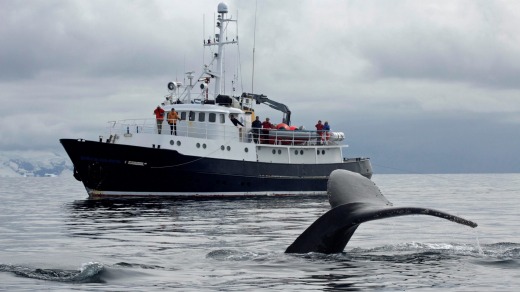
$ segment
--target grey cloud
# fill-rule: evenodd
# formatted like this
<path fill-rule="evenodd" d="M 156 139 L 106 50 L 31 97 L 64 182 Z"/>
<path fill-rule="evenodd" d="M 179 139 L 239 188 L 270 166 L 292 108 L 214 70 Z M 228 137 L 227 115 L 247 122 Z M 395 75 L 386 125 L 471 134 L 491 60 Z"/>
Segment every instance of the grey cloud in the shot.
<path fill-rule="evenodd" d="M 520 45 L 518 29 L 520 22 L 514 14 L 516 2 L 466 1 L 425 2 L 421 1 L 271 1 L 258 1 L 255 71 L 255 91 L 287 104 L 293 112 L 294 122 L 312 129 L 315 119 L 328 119 L 334 128 L 346 132 L 351 155 L 372 156 L 374 164 L 402 167 L 409 170 L 442 171 L 487 170 L 516 169 L 514 156 L 518 148 L 515 131 L 520 120 L 517 81 Z M 58 138 L 67 137 L 96 139 L 108 120 L 152 117 L 149 109 L 155 107 L 166 92 L 165 84 L 172 79 L 183 79 L 183 71 L 200 70 L 202 63 L 202 39 L 213 33 L 213 14 L 218 2 L 168 0 L 146 1 L 84 1 L 80 0 L 0 1 L 0 42 L 0 149 L 36 149 L 59 148 Z M 231 14 L 239 17 L 241 79 L 245 92 L 251 89 L 255 1 L 228 1 Z M 236 55 L 227 51 L 228 73 L 235 72 Z M 478 131 L 486 132 L 490 139 L 480 139 Z M 278 116 L 257 108 L 260 115 Z M 205 34 L 202 33 L 202 14 L 206 22 Z M 498 150 L 489 156 L 490 149 Z"/>
<path fill-rule="evenodd" d="M 513 19 L 517 18 L 501 4 L 475 1 L 470 2 L 454 2 L 442 11 L 437 7 L 429 9 L 416 2 L 408 2 L 404 5 L 395 5 L 399 8 L 403 9 L 402 13 L 388 14 L 378 9 L 374 17 L 380 17 L 381 23 L 376 21 L 369 23 L 370 27 L 353 31 L 352 36 L 356 41 L 354 48 L 358 54 L 370 62 L 378 78 L 395 78 L 441 80 L 445 82 L 467 82 L 477 86 L 503 88 L 519 88 L 515 77 L 520 71 L 520 39 L 511 33 L 512 26 L 517 25 Z M 490 15 L 490 10 L 496 13 Z"/>
<path fill-rule="evenodd" d="M 181 64 L 185 55 L 189 54 L 190 59 L 194 56 L 191 50 L 171 52 L 171 49 L 178 39 L 188 42 L 200 42 L 193 37 L 187 37 L 186 30 L 176 28 L 169 17 L 162 17 L 160 2 L 138 1 L 130 4 L 125 1 L 37 1 L 27 5 L 22 1 L 11 3 L 0 12 L 5 24 L 0 31 L 3 46 L 0 50 L 0 78 L 7 81 L 18 79 L 30 79 L 46 72 L 58 71 L 79 75 L 89 75 L 95 77 L 103 77 L 116 75 L 125 76 L 146 76 L 170 73 L 172 64 Z"/>

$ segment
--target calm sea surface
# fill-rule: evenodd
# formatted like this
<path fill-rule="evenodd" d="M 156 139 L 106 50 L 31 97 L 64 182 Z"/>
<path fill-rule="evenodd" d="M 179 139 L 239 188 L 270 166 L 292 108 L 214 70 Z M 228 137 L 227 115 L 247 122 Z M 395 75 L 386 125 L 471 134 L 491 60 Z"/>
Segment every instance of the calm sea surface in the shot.
<path fill-rule="evenodd" d="M 284 250 L 316 219 L 330 208 L 326 197 L 272 198 L 221 200 L 89 201 L 81 184 L 70 176 L 55 178 L 0 178 L 0 290 L 9 291 L 142 291 L 171 290 L 190 291 L 213 290 L 237 291 L 260 290 L 365 290 L 520 291 L 520 174 L 472 174 L 468 175 L 375 175 L 373 179 L 387 198 L 397 206 L 418 206 L 439 209 L 477 222 L 480 226 L 474 229 L 441 219 L 427 216 L 408 216 L 364 223 L 359 227 L 343 253 L 332 255 L 314 254 L 284 254 Z"/>

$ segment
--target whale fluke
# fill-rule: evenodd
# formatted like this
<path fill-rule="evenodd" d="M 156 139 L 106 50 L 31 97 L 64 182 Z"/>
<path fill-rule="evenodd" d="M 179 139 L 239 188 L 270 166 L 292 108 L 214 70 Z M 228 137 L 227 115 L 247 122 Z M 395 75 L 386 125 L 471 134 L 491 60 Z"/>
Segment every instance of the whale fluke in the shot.
<path fill-rule="evenodd" d="M 407 215 L 428 215 L 443 218 L 454 222 L 472 227 L 477 227 L 476 223 L 438 210 L 416 207 L 394 207 L 382 194 L 377 186 L 370 180 L 357 173 L 344 170 L 334 170 L 329 177 L 327 192 L 332 209 L 327 212 L 319 218 L 310 226 L 287 248 L 286 253 L 306 253 L 311 252 L 328 253 L 338 253 L 342 252 L 357 228 L 362 222 Z"/>

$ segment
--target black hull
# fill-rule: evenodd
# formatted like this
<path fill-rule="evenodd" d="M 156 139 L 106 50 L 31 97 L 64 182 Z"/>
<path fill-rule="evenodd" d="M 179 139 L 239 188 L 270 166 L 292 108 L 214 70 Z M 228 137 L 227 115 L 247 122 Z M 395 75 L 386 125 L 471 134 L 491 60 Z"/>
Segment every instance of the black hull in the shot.
<path fill-rule="evenodd" d="M 326 194 L 328 176 L 334 169 L 343 169 L 359 173 L 370 178 L 372 173 L 369 159 L 351 159 L 342 163 L 324 164 L 289 164 L 267 163 L 196 157 L 183 155 L 173 150 L 141 147 L 72 139 L 60 139 L 75 167 L 74 176 L 84 184 L 90 197 L 139 196 L 241 196 L 276 195 Z"/>

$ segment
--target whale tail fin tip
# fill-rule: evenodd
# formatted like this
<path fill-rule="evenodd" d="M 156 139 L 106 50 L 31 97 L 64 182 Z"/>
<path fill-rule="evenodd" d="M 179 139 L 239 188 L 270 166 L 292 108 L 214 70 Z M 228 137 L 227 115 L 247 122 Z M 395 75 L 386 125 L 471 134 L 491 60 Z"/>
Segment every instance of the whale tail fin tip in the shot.
<path fill-rule="evenodd" d="M 334 170 L 330 177 L 328 184 L 328 191 L 329 199 L 332 209 L 325 213 L 312 224 L 287 248 L 286 253 L 306 253 L 310 252 L 331 253 L 337 253 L 342 252 L 359 225 L 364 222 L 407 215 L 426 215 L 438 217 L 475 228 L 477 223 L 445 212 L 427 208 L 415 207 L 392 207 L 392 203 L 384 197 L 377 186 L 370 180 L 358 174 L 343 170 Z"/>

